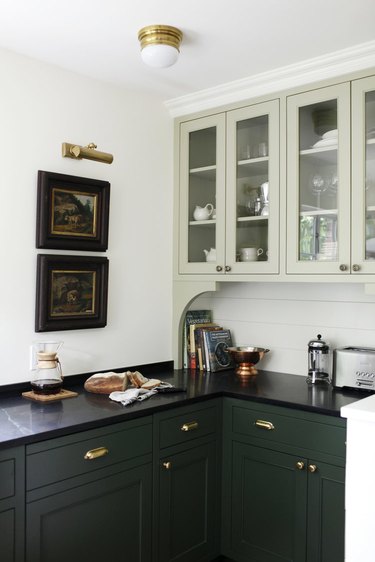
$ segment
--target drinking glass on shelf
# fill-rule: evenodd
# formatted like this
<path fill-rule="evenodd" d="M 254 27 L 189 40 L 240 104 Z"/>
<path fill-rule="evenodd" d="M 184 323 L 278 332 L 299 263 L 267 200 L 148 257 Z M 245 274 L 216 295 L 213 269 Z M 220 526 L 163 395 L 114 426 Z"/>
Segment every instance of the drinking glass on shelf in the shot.
<path fill-rule="evenodd" d="M 320 198 L 321 194 L 327 190 L 328 186 L 327 182 L 321 174 L 315 174 L 311 176 L 310 182 L 310 186 L 311 190 L 317 197 L 317 207 L 320 208 Z"/>

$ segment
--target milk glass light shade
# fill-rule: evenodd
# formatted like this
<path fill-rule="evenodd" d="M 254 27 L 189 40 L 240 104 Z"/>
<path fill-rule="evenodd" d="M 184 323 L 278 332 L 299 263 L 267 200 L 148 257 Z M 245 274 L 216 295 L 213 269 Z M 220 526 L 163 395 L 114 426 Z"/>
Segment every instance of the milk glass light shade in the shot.
<path fill-rule="evenodd" d="M 138 34 L 138 38 L 141 44 L 141 56 L 143 61 L 149 66 L 161 68 L 168 67 L 174 64 L 178 58 L 180 45 L 183 35 L 181 31 L 175 27 L 163 25 L 151 25 L 141 29 Z"/>

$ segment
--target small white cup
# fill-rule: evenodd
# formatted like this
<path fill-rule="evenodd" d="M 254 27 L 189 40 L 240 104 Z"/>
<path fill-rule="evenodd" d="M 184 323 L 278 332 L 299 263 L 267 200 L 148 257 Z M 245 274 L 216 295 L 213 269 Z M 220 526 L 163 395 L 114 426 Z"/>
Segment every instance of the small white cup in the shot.
<path fill-rule="evenodd" d="M 262 255 L 264 251 L 262 248 L 248 247 L 244 247 L 246 248 L 241 248 L 240 253 L 240 258 L 242 262 L 255 261 L 259 258 L 258 257 Z"/>

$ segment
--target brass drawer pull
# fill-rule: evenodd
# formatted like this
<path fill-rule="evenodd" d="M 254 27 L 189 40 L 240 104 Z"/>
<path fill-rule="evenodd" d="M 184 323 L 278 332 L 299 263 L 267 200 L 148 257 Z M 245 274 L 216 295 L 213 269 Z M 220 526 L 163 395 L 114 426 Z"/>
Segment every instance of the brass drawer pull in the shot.
<path fill-rule="evenodd" d="M 86 460 L 93 460 L 97 458 L 103 457 L 109 453 L 108 449 L 104 447 L 101 447 L 87 451 L 83 458 Z"/>
<path fill-rule="evenodd" d="M 166 470 L 170 470 L 172 465 L 170 461 L 166 461 L 168 462 L 163 462 L 163 466 Z"/>
<path fill-rule="evenodd" d="M 255 425 L 260 428 L 267 430 L 271 430 L 275 429 L 274 424 L 273 426 L 272 422 L 267 421 L 258 419 L 258 420 L 255 421 Z"/>
<path fill-rule="evenodd" d="M 305 463 L 302 461 L 297 461 L 296 464 L 296 468 L 299 470 L 304 470 L 305 466 Z"/>
<path fill-rule="evenodd" d="M 198 429 L 198 422 L 194 421 L 192 422 L 185 423 L 180 427 L 181 431 L 187 432 L 193 430 Z"/>
<path fill-rule="evenodd" d="M 314 464 L 309 464 L 308 467 L 309 472 L 311 473 L 315 473 L 318 469 L 316 465 Z"/>

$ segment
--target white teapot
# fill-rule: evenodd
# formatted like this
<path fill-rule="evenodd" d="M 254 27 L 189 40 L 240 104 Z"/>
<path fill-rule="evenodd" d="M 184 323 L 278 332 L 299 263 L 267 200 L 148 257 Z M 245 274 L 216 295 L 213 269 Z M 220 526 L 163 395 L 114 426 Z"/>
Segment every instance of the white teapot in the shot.
<path fill-rule="evenodd" d="M 205 249 L 203 251 L 205 254 L 207 263 L 208 262 L 216 262 L 216 248 L 211 248 L 209 251 Z"/>
<path fill-rule="evenodd" d="M 205 207 L 196 206 L 194 212 L 193 211 L 193 216 L 196 221 L 208 220 L 212 215 L 214 208 L 212 204 L 208 203 Z"/>

